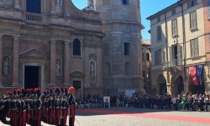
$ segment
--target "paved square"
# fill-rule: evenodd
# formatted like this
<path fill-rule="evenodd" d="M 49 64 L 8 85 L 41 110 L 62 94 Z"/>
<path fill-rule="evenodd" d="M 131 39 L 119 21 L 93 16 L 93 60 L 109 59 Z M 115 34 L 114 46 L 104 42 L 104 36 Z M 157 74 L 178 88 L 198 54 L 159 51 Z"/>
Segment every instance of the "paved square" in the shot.
<path fill-rule="evenodd" d="M 203 112 L 175 111 L 166 111 L 155 109 L 146 109 L 132 108 L 116 107 L 112 107 L 114 108 L 110 108 L 104 109 L 105 108 L 97 109 L 77 109 L 76 111 L 76 115 L 75 126 L 210 126 L 210 112 Z M 51 126 L 48 124 L 42 123 L 43 126 Z M 3 125 L 0 121 L 0 126 L 5 126 L 7 125 Z"/>

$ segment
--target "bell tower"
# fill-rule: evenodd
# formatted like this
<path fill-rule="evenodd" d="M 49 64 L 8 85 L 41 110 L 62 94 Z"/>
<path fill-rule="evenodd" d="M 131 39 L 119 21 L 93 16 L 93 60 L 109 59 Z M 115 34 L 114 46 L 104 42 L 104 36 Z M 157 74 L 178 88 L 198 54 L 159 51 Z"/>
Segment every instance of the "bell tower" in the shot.
<path fill-rule="evenodd" d="M 104 93 L 107 94 L 115 93 L 129 89 L 133 89 L 138 91 L 143 89 L 143 83 L 141 63 L 141 49 L 142 51 L 141 42 L 141 29 L 144 27 L 141 25 L 140 10 L 140 0 L 93 0 L 93 3 L 95 11 L 100 13 L 100 17 L 102 21 L 102 31 L 107 35 L 103 39 L 103 77 Z"/>

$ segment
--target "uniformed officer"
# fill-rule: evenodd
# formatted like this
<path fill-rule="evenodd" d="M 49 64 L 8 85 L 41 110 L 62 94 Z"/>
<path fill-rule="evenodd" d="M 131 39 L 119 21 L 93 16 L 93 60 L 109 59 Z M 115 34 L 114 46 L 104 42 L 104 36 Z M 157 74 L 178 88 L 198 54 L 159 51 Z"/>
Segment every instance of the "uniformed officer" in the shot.
<path fill-rule="evenodd" d="M 69 113 L 69 126 L 74 126 L 75 118 L 75 102 L 76 104 L 74 95 L 75 91 L 75 88 L 74 87 L 70 87 L 68 91 L 68 95 L 69 93 L 68 98 L 68 104 L 70 108 Z"/>

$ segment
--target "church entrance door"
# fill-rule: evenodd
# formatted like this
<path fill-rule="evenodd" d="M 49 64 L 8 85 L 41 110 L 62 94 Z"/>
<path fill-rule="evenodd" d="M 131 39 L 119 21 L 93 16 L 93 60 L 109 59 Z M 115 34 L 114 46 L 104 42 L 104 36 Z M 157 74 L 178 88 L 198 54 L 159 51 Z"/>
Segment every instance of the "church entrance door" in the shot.
<path fill-rule="evenodd" d="M 40 80 L 40 67 L 38 66 L 25 66 L 25 70 L 24 73 L 25 71 L 24 81 L 25 89 L 32 88 L 38 88 Z"/>

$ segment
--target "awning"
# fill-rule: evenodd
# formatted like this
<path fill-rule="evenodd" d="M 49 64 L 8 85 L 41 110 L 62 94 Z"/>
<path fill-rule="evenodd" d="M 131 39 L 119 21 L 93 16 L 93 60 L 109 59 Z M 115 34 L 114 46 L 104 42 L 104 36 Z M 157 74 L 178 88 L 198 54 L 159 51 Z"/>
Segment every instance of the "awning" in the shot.
<path fill-rule="evenodd" d="M 197 72 L 196 66 L 193 66 L 189 67 L 189 74 L 191 75 L 193 82 L 195 86 L 199 85 L 198 77 Z"/>

